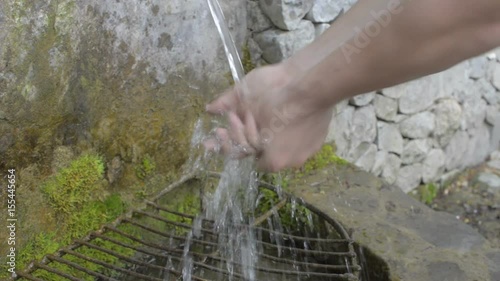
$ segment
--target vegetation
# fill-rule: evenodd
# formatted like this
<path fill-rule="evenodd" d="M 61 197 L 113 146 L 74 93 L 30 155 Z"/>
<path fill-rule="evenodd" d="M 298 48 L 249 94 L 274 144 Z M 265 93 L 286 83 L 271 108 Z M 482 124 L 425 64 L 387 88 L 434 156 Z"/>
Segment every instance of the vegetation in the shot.
<path fill-rule="evenodd" d="M 433 183 L 428 183 L 417 188 L 414 195 L 422 202 L 428 205 L 431 205 L 435 198 L 437 197 L 439 188 Z"/>
<path fill-rule="evenodd" d="M 139 179 L 144 180 L 154 172 L 156 168 L 155 162 L 149 154 L 146 154 L 141 162 L 136 168 L 136 174 Z"/>
<path fill-rule="evenodd" d="M 74 160 L 70 164 L 48 179 L 41 185 L 41 189 L 47 198 L 52 210 L 52 215 L 58 223 L 58 228 L 51 232 L 43 231 L 29 237 L 25 246 L 20 249 L 17 270 L 21 270 L 34 260 L 39 260 L 47 254 L 53 253 L 58 249 L 71 243 L 72 239 L 84 237 L 90 232 L 98 229 L 103 224 L 112 221 L 125 211 L 125 206 L 119 194 L 108 194 L 103 183 L 104 165 L 102 160 L 97 154 L 87 153 Z M 77 252 L 113 263 L 118 262 L 117 258 L 85 247 L 79 247 Z M 109 249 L 114 249 L 122 255 L 132 255 L 133 251 L 126 248 L 119 247 L 111 242 L 97 239 L 93 242 Z M 45 280 L 67 280 L 42 270 L 38 270 L 36 276 Z M 56 267 L 79 277 L 82 273 L 59 263 Z M 85 262 L 88 269 L 99 271 L 102 267 L 92 263 Z M 68 255 L 67 259 L 76 262 L 78 258 Z M 123 236 L 117 239 L 124 240 Z M 83 264 L 80 259 L 79 264 Z"/>

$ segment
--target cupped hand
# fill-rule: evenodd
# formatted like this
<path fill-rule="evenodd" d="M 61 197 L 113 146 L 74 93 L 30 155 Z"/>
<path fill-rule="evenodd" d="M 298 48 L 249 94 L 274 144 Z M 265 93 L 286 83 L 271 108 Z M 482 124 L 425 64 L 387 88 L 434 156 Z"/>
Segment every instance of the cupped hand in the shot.
<path fill-rule="evenodd" d="M 241 83 L 228 90 L 219 97 L 206 106 L 207 111 L 212 114 L 223 114 L 227 116 L 229 123 L 229 128 L 216 128 L 216 137 L 205 141 L 205 147 L 214 150 L 218 147 L 223 154 L 238 158 L 253 156 L 257 158 L 257 165 L 260 170 L 275 172 L 290 167 L 299 167 L 313 154 L 320 149 L 325 139 L 332 114 L 331 109 L 325 108 L 319 109 L 308 105 L 310 99 L 315 99 L 306 91 L 300 90 L 296 76 L 292 75 L 282 64 L 260 67 L 254 70 L 247 75 Z"/>

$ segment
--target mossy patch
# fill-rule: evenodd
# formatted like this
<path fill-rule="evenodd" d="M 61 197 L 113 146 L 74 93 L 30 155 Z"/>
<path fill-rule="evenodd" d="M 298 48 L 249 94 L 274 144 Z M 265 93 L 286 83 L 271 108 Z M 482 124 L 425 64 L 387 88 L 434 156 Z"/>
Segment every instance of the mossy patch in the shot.
<path fill-rule="evenodd" d="M 410 194 L 418 200 L 428 205 L 431 205 L 436 197 L 437 197 L 439 190 L 439 186 L 433 183 L 427 183 L 429 184 L 419 186 L 419 187 L 410 193 Z"/>
<path fill-rule="evenodd" d="M 320 150 L 309 159 L 306 162 L 302 167 L 295 169 L 288 169 L 284 171 L 277 173 L 268 173 L 263 175 L 263 180 L 270 183 L 274 185 L 278 185 L 285 189 L 287 188 L 292 180 L 299 180 L 306 175 L 321 169 L 330 165 L 337 165 L 342 166 L 350 164 L 348 161 L 340 157 L 335 154 L 335 149 L 334 145 L 330 144 L 324 144 Z"/>
<path fill-rule="evenodd" d="M 116 193 L 110 194 L 103 184 L 104 164 L 99 155 L 91 153 L 85 153 L 71 162 L 68 166 L 61 169 L 55 175 L 50 177 L 42 184 L 40 188 L 47 198 L 50 208 L 48 210 L 58 223 L 54 229 L 45 229 L 28 237 L 24 247 L 19 247 L 19 258 L 16 269 L 21 270 L 33 260 L 38 260 L 47 254 L 52 253 L 61 247 L 69 244 L 74 239 L 86 236 L 89 232 L 99 229 L 102 225 L 115 219 L 124 212 L 126 207 L 122 200 L 120 195 Z M 128 250 L 122 250 L 126 253 L 130 254 Z M 44 279 L 48 280 L 60 280 L 58 279 Z"/>

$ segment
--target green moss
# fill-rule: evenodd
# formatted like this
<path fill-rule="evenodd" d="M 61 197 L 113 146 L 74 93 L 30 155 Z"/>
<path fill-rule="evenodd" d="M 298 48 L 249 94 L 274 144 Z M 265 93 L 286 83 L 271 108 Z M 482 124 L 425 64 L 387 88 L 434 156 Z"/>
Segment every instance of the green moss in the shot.
<path fill-rule="evenodd" d="M 70 215 L 82 207 L 97 192 L 102 188 L 100 181 L 102 180 L 104 171 L 104 164 L 102 160 L 98 155 L 92 154 L 86 154 L 73 161 L 70 166 L 62 169 L 54 176 L 45 182 L 42 186 L 42 190 L 46 195 L 50 204 L 54 209 L 58 215 Z"/>
<path fill-rule="evenodd" d="M 283 171 L 279 173 L 268 173 L 263 176 L 263 180 L 270 183 L 274 185 L 278 185 L 285 189 L 289 186 L 291 180 L 296 180 L 301 178 L 305 175 L 317 170 L 321 169 L 329 165 L 346 165 L 350 163 L 347 160 L 343 159 L 335 154 L 335 149 L 333 145 L 329 144 L 324 144 L 320 150 L 309 159 L 306 162 L 301 168 L 295 169 L 290 169 Z"/>
<path fill-rule="evenodd" d="M 154 160 L 152 159 L 150 155 L 146 154 L 142 160 L 139 165 L 136 166 L 136 175 L 139 179 L 143 180 L 150 176 L 154 171 L 155 171 L 156 167 Z"/>
<path fill-rule="evenodd" d="M 308 173 L 314 170 L 320 169 L 332 164 L 345 165 L 349 163 L 347 160 L 343 159 L 335 154 L 335 150 L 333 146 L 329 144 L 324 144 L 320 151 L 316 153 L 313 157 L 308 160 L 301 169 L 303 172 Z"/>
<path fill-rule="evenodd" d="M 242 63 L 245 73 L 247 74 L 251 71 L 256 67 L 253 63 L 251 59 L 251 55 L 249 49 L 247 45 L 245 45 L 242 49 L 243 55 L 242 59 Z"/>
<path fill-rule="evenodd" d="M 310 226 L 311 220 L 310 222 L 311 212 L 307 208 L 301 205 L 297 204 L 292 204 L 289 200 L 285 205 L 278 210 L 278 214 L 280 219 L 281 225 L 292 233 L 297 230 L 302 229 L 306 226 Z M 257 217 L 261 216 L 268 211 L 274 206 L 281 200 L 276 192 L 263 188 L 259 190 L 260 194 L 259 204 L 256 206 L 255 215 Z"/>
<path fill-rule="evenodd" d="M 58 228 L 51 232 L 45 231 L 32 236 L 20 251 L 19 256 L 18 270 L 21 270 L 33 260 L 38 260 L 47 254 L 52 253 L 61 247 L 67 245 L 77 238 L 83 237 L 92 231 L 99 229 L 101 225 L 115 219 L 125 211 L 125 206 L 119 194 L 108 195 L 102 183 L 103 179 L 104 167 L 102 159 L 97 154 L 87 153 L 72 161 L 67 167 L 60 169 L 58 173 L 48 179 L 43 183 L 41 188 L 48 199 L 55 218 L 58 222 Z M 41 278 L 47 280 L 60 280 L 52 276 L 46 276 L 51 274 L 43 271 L 37 271 Z M 130 254 L 128 249 L 123 249 L 121 253 Z M 64 265 L 60 264 L 61 269 L 71 270 Z"/>
<path fill-rule="evenodd" d="M 428 183 L 428 184 L 420 186 L 413 192 L 412 193 L 417 199 L 424 203 L 428 205 L 431 205 L 435 198 L 437 197 L 439 188 L 436 184 L 432 183 Z"/>

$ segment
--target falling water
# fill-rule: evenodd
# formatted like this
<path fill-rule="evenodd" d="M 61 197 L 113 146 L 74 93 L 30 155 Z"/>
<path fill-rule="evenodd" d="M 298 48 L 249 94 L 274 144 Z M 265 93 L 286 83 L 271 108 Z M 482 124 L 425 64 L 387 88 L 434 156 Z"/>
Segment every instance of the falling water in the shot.
<path fill-rule="evenodd" d="M 226 260 L 226 264 L 221 264 L 229 273 L 229 280 L 234 280 L 233 274 L 238 270 L 246 280 L 252 281 L 256 279 L 254 268 L 257 262 L 257 245 L 254 230 L 249 227 L 241 227 L 251 223 L 251 215 L 255 208 L 257 192 L 256 179 L 256 174 L 253 170 L 253 163 L 252 159 L 240 160 L 226 158 L 224 168 L 216 190 L 205 202 L 205 209 L 202 217 L 214 221 L 214 231 L 219 234 L 218 249 L 218 254 Z M 207 0 L 210 11 L 223 43 L 225 51 L 234 81 L 241 84 L 244 94 L 246 89 L 242 80 L 244 73 L 240 58 L 235 45 L 225 21 L 220 5 L 217 0 Z M 184 281 L 191 281 L 192 271 L 192 258 L 189 253 L 189 245 L 192 237 L 197 235 L 197 231 L 201 226 L 200 222 L 199 227 L 195 226 L 188 235 L 184 251 L 184 264 L 182 273 Z M 198 132 L 202 126 L 198 123 L 192 145 L 196 145 L 200 141 Z M 191 158 L 190 162 L 196 166 L 200 165 L 199 157 L 195 160 Z M 238 269 L 234 267 L 238 265 Z"/>

